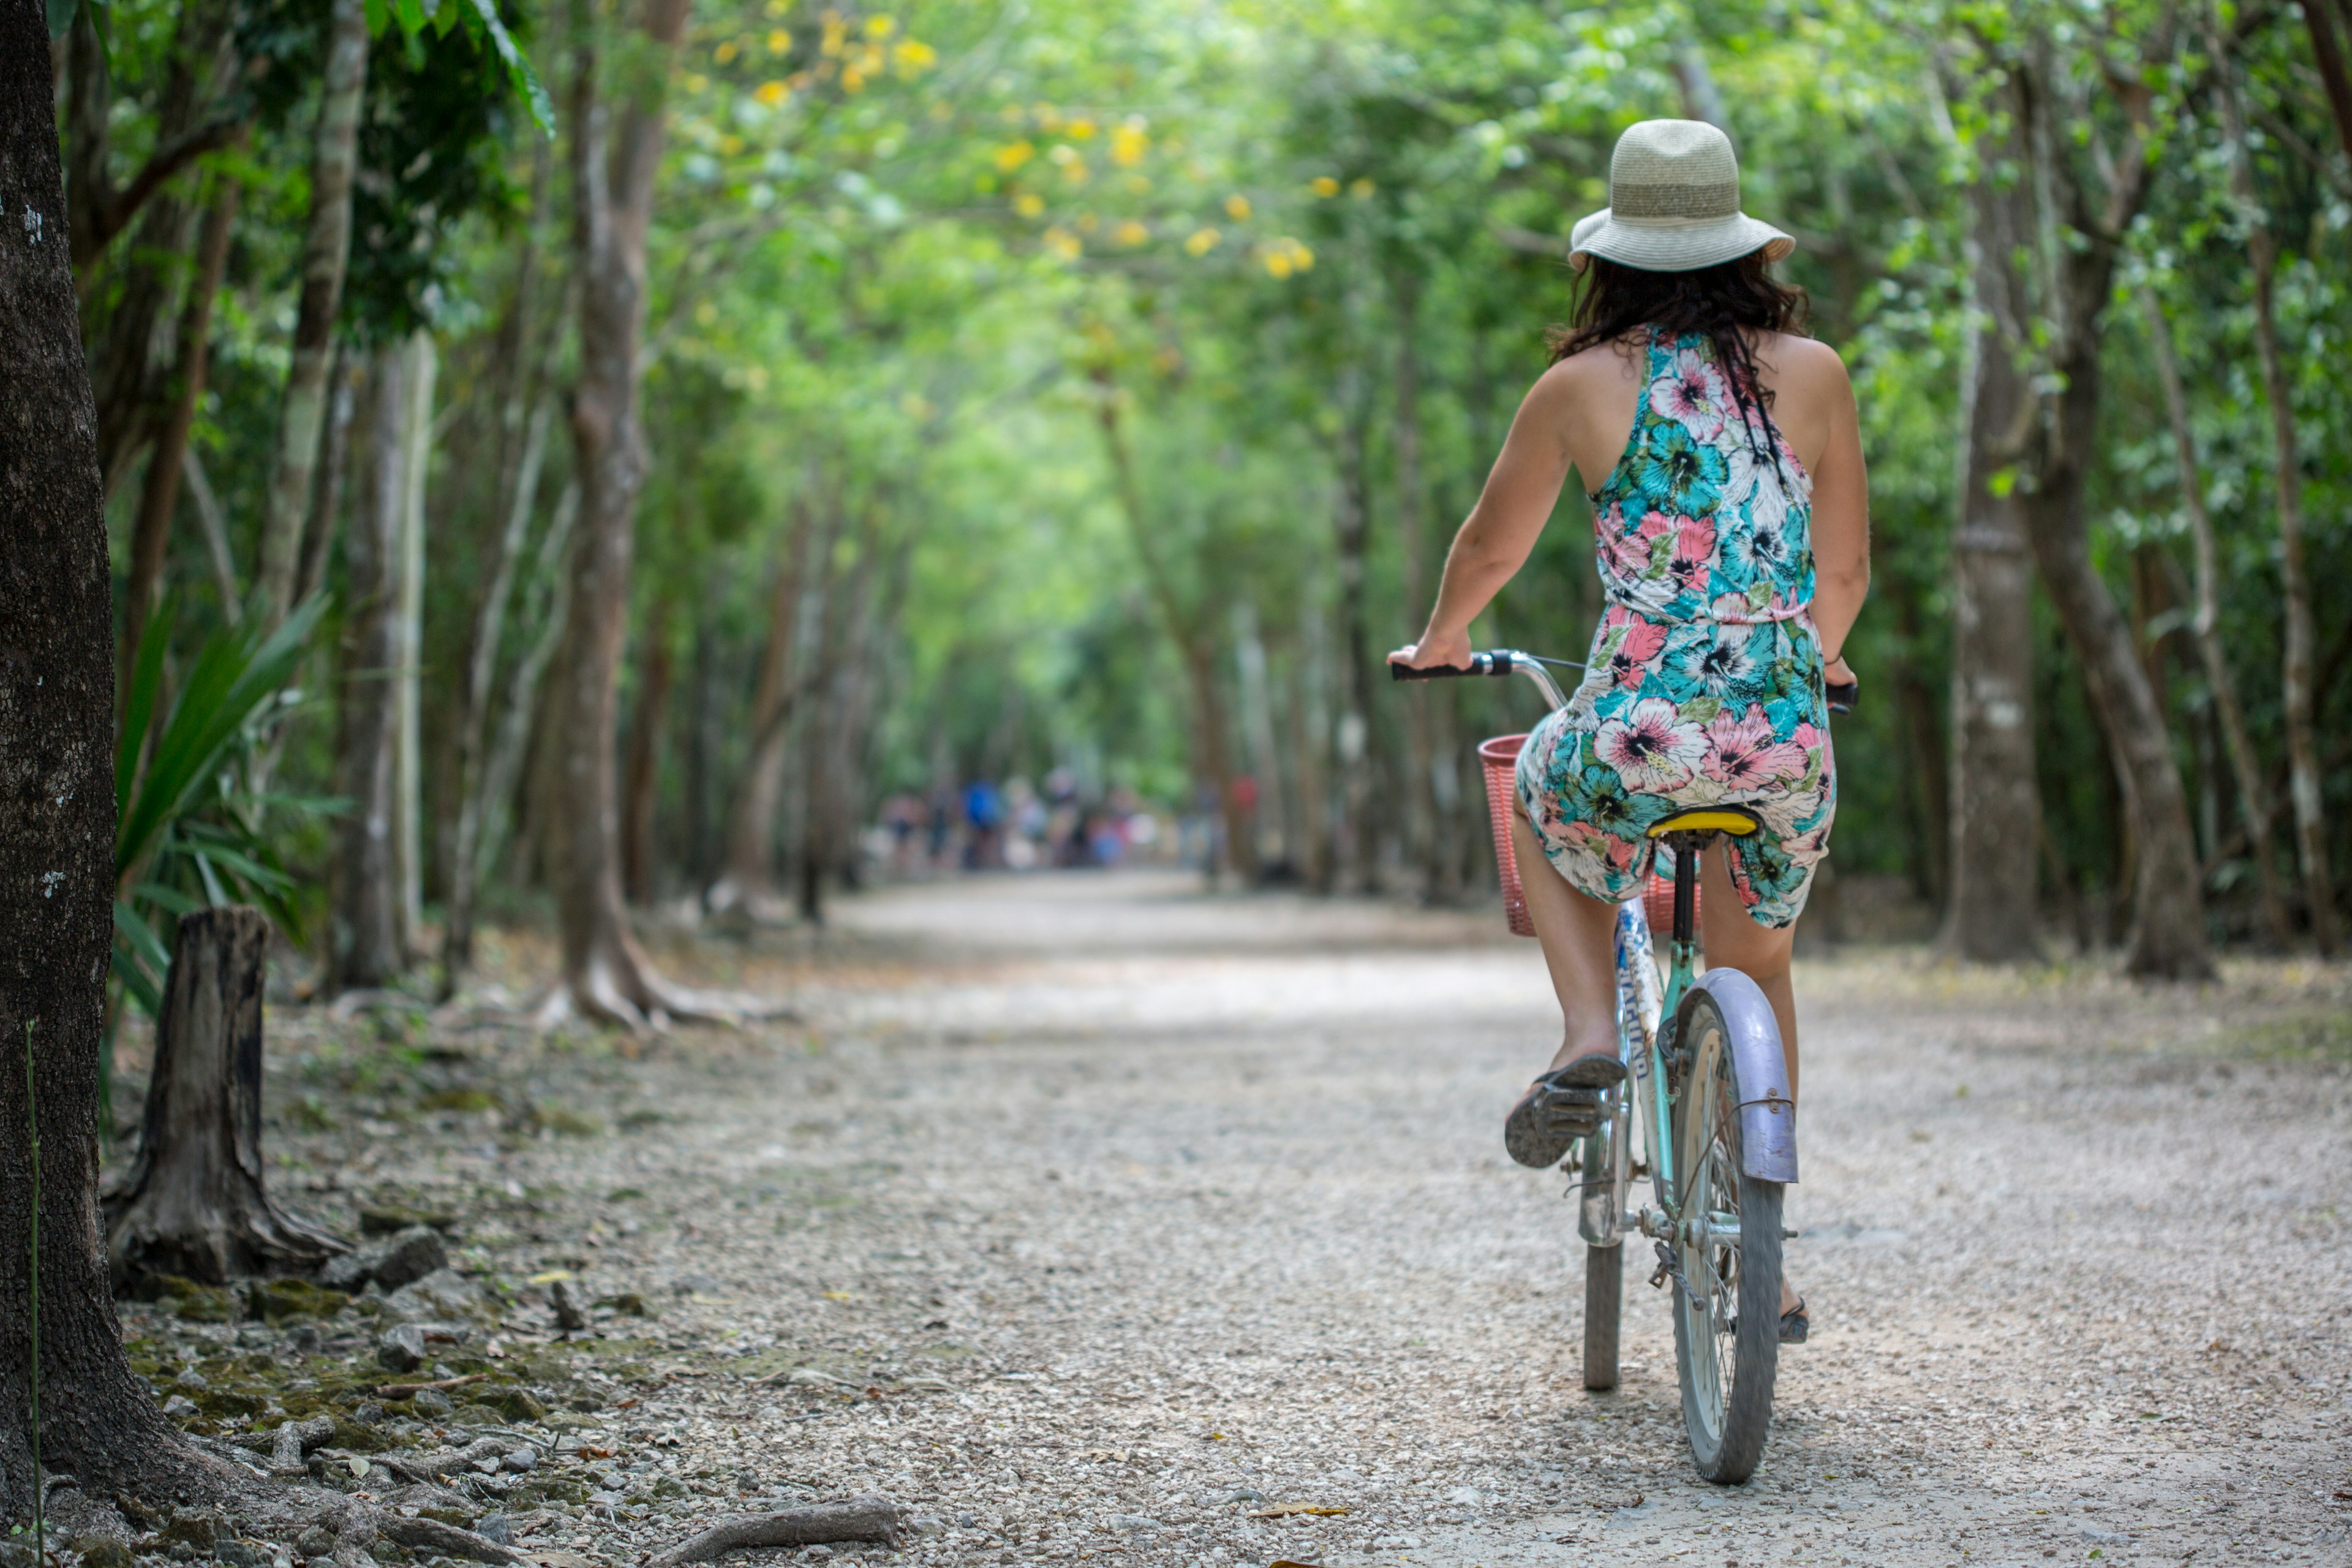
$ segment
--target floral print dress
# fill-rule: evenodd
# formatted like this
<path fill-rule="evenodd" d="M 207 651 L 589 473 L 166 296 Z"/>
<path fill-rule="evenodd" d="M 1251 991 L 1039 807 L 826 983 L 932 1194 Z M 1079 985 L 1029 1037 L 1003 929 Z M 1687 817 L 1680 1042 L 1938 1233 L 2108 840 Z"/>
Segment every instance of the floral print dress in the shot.
<path fill-rule="evenodd" d="M 1627 449 L 1594 496 L 1599 570 L 1607 603 L 1584 678 L 1569 702 L 1531 732 L 1517 760 L 1517 792 L 1552 863 L 1580 891 L 1613 903 L 1637 895 L 1652 868 L 1671 872 L 1671 851 L 1644 835 L 1659 818 L 1694 807 L 1733 804 L 1754 812 L 1764 830 L 1728 842 L 1732 880 L 1750 916 L 1768 928 L 1790 925 L 1803 909 L 1814 869 L 1826 854 L 1836 797 L 1820 645 L 1811 616 L 1811 476 L 1759 409 L 1737 405 L 1710 338 L 1694 333 L 1672 339 L 1654 334 Z"/>

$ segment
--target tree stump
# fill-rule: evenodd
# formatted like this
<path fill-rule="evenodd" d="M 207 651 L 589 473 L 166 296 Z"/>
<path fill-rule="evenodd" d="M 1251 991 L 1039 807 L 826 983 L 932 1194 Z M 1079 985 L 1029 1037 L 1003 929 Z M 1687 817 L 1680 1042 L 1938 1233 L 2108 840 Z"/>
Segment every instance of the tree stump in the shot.
<path fill-rule="evenodd" d="M 237 1275 L 311 1271 L 348 1244 L 274 1205 L 266 1191 L 261 1150 L 264 963 L 269 930 L 264 915 L 250 907 L 227 906 L 198 910 L 181 919 L 165 985 L 140 1149 L 127 1182 L 107 1203 L 109 1264 L 118 1283 L 143 1272 L 166 1273 L 216 1286 Z"/>

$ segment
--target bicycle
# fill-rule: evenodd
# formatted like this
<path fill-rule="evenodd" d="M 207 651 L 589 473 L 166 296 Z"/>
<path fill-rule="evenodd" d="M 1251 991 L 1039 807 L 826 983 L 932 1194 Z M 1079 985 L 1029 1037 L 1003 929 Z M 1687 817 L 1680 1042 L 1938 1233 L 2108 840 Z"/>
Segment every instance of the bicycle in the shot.
<path fill-rule="evenodd" d="M 1674 856 L 1669 966 L 1662 986 L 1643 899 L 1620 904 L 1612 938 L 1622 1081 L 1602 1092 L 1598 1130 L 1575 1144 L 1562 1167 L 1578 1173 L 1578 1228 L 1587 1248 L 1582 1381 L 1591 1391 L 1617 1385 L 1625 1237 L 1635 1231 L 1654 1243 L 1654 1288 L 1672 1284 L 1678 1378 L 1689 1447 L 1698 1473 L 1714 1483 L 1740 1484 L 1755 1471 L 1769 1432 L 1778 1359 L 1781 1265 L 1783 1188 L 1798 1180 L 1793 1103 L 1776 1017 L 1757 983 L 1732 968 L 1699 970 L 1698 858 L 1722 836 L 1745 837 L 1762 826 L 1745 807 L 1715 806 L 1677 812 L 1649 829 Z M 1524 733 L 1481 744 L 1497 858 L 1511 929 L 1529 937 L 1510 831 L 1516 792 L 1510 776 Z M 1474 655 L 1467 668 L 1391 668 L 1394 680 L 1526 675 L 1556 711 L 1568 701 L 1545 666 L 1584 667 L 1507 648 Z M 1635 1178 L 1647 1175 L 1654 1204 L 1630 1207 Z M 1832 690 L 1832 710 L 1851 706 L 1852 688 Z"/>

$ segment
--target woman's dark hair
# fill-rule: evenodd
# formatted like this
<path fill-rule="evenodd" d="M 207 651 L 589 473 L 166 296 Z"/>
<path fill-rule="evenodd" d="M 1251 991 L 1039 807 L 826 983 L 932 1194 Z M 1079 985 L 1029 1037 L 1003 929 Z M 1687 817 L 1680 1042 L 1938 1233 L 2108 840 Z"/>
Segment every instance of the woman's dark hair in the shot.
<path fill-rule="evenodd" d="M 1576 293 L 1570 325 L 1552 328 L 1548 334 L 1553 363 L 1601 343 L 1629 343 L 1632 335 L 1649 328 L 1669 337 L 1700 332 L 1710 338 L 1741 414 L 1756 411 L 1774 436 L 1769 410 L 1770 393 L 1761 386 L 1749 339 L 1752 332 L 1801 332 L 1809 309 L 1804 290 L 1774 279 L 1762 248 L 1729 261 L 1686 271 L 1646 271 L 1591 255 Z"/>

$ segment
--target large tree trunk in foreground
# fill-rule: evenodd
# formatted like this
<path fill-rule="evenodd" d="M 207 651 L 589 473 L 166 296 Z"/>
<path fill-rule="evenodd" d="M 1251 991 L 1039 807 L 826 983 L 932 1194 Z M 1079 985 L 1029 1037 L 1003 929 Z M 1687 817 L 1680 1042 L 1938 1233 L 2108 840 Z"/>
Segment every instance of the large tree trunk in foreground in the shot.
<path fill-rule="evenodd" d="M 394 346 L 377 354 L 371 375 L 367 489 L 355 507 L 345 545 L 348 602 L 340 656 L 336 787 L 350 807 L 336 825 L 331 893 L 330 986 L 334 991 L 375 989 L 387 985 L 404 967 L 400 934 L 399 884 L 395 870 L 395 762 L 397 715 L 391 679 L 399 653 L 395 595 L 403 489 L 403 417 L 406 404 L 404 353 Z"/>
<path fill-rule="evenodd" d="M 269 930 L 266 917 L 252 908 L 225 905 L 192 913 L 181 919 L 166 983 L 139 1154 L 122 1190 L 107 1203 L 109 1258 L 117 1279 L 153 1271 L 218 1286 L 239 1275 L 312 1270 L 347 1244 L 278 1207 L 267 1194 L 261 1142 L 264 976 Z"/>
<path fill-rule="evenodd" d="M 332 0 L 329 15 L 324 79 L 310 179 L 310 215 L 303 249 L 299 312 L 255 574 L 261 610 L 272 626 L 284 618 L 293 600 L 304 521 L 311 500 L 336 319 L 348 258 L 358 124 L 364 89 L 368 43 L 365 0 Z"/>
<path fill-rule="evenodd" d="M 39 1225 L 42 1446 L 46 1465 L 96 1490 L 153 1491 L 200 1470 L 216 1482 L 223 1468 L 190 1451 L 124 1359 L 98 1223 L 99 1043 L 114 889 L 112 615 L 91 393 L 79 337 L 43 9 L 30 0 L 0 2 L 0 928 L 9 938 L 0 973 L 0 1510 L 23 1519 L 32 1500 L 27 1266 L 33 1225 Z M 43 1204 L 37 1215 L 20 1199 L 33 1181 L 24 1052 L 29 1040 L 41 1134 Z"/>
<path fill-rule="evenodd" d="M 2311 587 L 2305 557 L 2302 479 L 2292 392 L 2277 331 L 2274 294 L 2277 246 L 2254 184 L 2252 162 L 2233 79 L 2235 68 L 2218 29 L 2211 32 L 2217 89 L 2229 151 L 2231 193 L 2240 208 L 2252 268 L 2255 333 L 2273 433 L 2274 475 L 2284 606 L 2284 652 L 2281 700 L 2287 742 L 2290 802 L 2311 930 L 2321 956 L 2332 956 L 2338 944 L 2314 714 L 2314 631 Z"/>
<path fill-rule="evenodd" d="M 648 461 L 638 406 L 638 356 L 646 311 L 647 238 L 665 134 L 667 86 L 690 8 L 688 0 L 644 0 L 644 45 L 631 55 L 628 94 L 613 107 L 601 97 L 593 22 L 581 16 L 574 44 L 573 174 L 575 273 L 579 285 L 579 370 L 571 408 L 581 496 L 579 524 L 572 557 L 570 610 L 552 707 L 563 809 L 551 829 L 551 876 L 559 906 L 563 973 L 541 1017 L 551 1024 L 573 1010 L 639 1028 L 667 1014 L 724 1016 L 725 1003 L 671 987 L 656 973 L 627 925 L 622 886 L 615 747 L 618 677 L 629 608 L 635 511 Z"/>
<path fill-rule="evenodd" d="M 1962 469 L 1952 546 L 1953 608 L 1948 806 L 1950 837 L 1943 943 L 1956 956 L 1979 963 L 2025 960 L 2037 955 L 2037 876 L 2040 815 L 2032 718 L 2032 569 L 2021 509 L 2013 489 L 1998 479 L 2016 461 L 2031 411 L 2029 387 L 2010 345 L 2025 333 L 2027 308 L 2005 257 L 2031 233 L 2019 193 L 1998 186 L 1988 174 L 1973 190 L 1975 229 L 1969 245 L 1977 322 L 1971 332 L 1963 396 Z"/>

